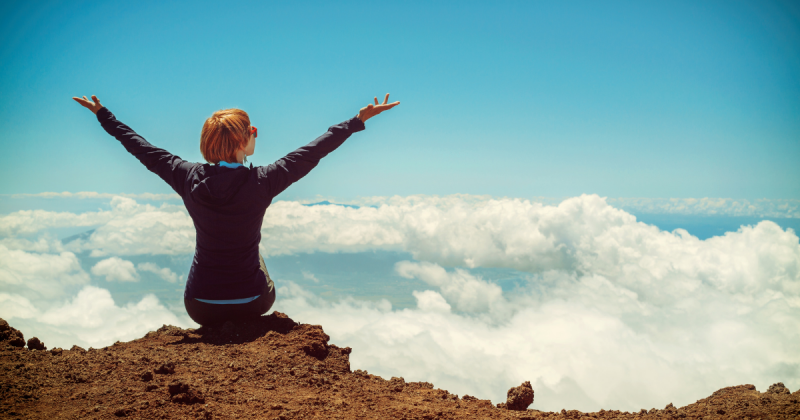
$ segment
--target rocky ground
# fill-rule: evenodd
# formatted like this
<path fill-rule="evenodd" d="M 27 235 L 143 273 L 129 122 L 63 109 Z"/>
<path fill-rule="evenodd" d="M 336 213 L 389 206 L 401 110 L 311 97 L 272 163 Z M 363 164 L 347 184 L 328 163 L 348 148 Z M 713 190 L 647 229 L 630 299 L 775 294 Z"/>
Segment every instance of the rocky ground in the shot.
<path fill-rule="evenodd" d="M 678 408 L 669 405 L 663 409 L 630 413 L 612 410 L 589 413 L 576 411 L 546 412 L 526 409 L 535 396 L 528 382 L 509 390 L 507 402 L 494 406 L 490 401 L 466 395 L 459 397 L 425 382 L 406 382 L 401 378 L 384 379 L 359 370 L 351 371 L 349 361 L 350 349 L 328 344 L 329 338 L 319 326 L 296 323 L 285 315 L 277 312 L 251 322 L 188 330 L 167 325 L 136 340 L 99 349 L 48 349 L 36 338 L 25 341 L 22 333 L 0 320 L 0 418 L 107 418 L 126 417 L 148 419 L 186 418 L 345 419 L 577 419 L 585 418 L 622 419 L 800 419 L 800 390 L 792 393 L 779 382 L 762 394 L 752 384 L 724 388 L 693 404 Z"/>

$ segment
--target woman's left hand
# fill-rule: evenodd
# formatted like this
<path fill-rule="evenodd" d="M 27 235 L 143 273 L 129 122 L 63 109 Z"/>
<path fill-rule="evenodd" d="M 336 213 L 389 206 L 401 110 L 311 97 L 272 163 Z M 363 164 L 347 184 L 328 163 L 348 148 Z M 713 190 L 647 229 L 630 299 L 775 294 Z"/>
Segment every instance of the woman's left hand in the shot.
<path fill-rule="evenodd" d="M 100 104 L 99 99 L 94 95 L 90 96 L 94 102 L 88 100 L 85 95 L 81 98 L 75 97 L 72 98 L 80 104 L 90 110 L 95 114 L 104 106 Z"/>

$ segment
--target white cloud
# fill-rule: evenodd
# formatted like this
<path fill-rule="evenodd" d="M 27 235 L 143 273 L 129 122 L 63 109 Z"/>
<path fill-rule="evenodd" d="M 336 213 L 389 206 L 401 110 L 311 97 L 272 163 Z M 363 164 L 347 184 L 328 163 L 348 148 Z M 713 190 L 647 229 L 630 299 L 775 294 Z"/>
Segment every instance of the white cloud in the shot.
<path fill-rule="evenodd" d="M 76 214 L 67 212 L 55 212 L 40 210 L 22 210 L 5 215 L 0 216 L 0 235 L 7 236 L 14 236 L 34 233 L 44 229 L 67 226 L 75 227 L 78 226 L 93 226 L 106 223 L 112 219 L 112 212 L 108 211 L 88 212 L 80 214 Z"/>
<path fill-rule="evenodd" d="M 66 212 L 54 212 L 38 210 L 23 210 L 0 216 L 0 236 L 6 236 L 5 241 L 13 241 L 30 249 L 35 243 L 29 240 L 15 238 L 20 235 L 26 235 L 53 228 L 84 226 L 88 227 L 99 226 L 86 238 L 77 239 L 62 245 L 64 249 L 74 252 L 91 250 L 93 256 L 155 254 L 176 255 L 190 253 L 194 250 L 195 238 L 194 226 L 183 205 L 162 204 L 158 207 L 139 204 L 131 198 L 116 196 L 110 200 L 111 210 L 77 214 Z"/>
<path fill-rule="evenodd" d="M 301 274 L 302 274 L 305 279 L 313 281 L 315 283 L 319 283 L 320 281 L 313 273 L 304 270 Z"/>
<path fill-rule="evenodd" d="M 415 263 L 407 261 L 401 261 L 396 264 L 396 270 L 399 275 L 406 278 L 418 278 L 430 285 L 438 287 L 444 296 L 454 303 L 456 310 L 477 313 L 492 313 L 500 311 L 508 305 L 503 297 L 501 288 L 495 284 L 485 282 L 462 269 L 457 269 L 453 272 L 447 273 L 445 269 L 435 264 L 427 263 Z M 433 304 L 436 299 L 432 296 L 414 295 L 419 300 L 421 296 L 425 299 L 435 299 L 427 302 Z"/>
<path fill-rule="evenodd" d="M 106 280 L 110 282 L 113 281 L 134 282 L 139 281 L 139 277 L 132 262 L 115 257 L 111 257 L 100 261 L 91 268 L 91 274 L 98 276 L 104 276 Z"/>
<path fill-rule="evenodd" d="M 587 410 L 610 409 L 637 410 L 641 408 L 662 407 L 670 402 L 684 405 L 727 385 L 753 382 L 761 389 L 779 380 L 796 389 L 800 383 L 792 372 L 800 369 L 800 361 L 794 349 L 800 344 L 797 312 L 780 299 L 766 304 L 754 302 L 744 305 L 733 296 L 719 293 L 712 287 L 702 287 L 672 306 L 651 302 L 611 280 L 595 274 L 579 275 L 553 271 L 531 278 L 529 289 L 498 299 L 507 315 L 502 321 L 486 315 L 492 306 L 484 305 L 484 312 L 453 312 L 450 307 L 463 300 L 461 294 L 443 291 L 470 274 L 454 271 L 432 274 L 440 277 L 435 290 L 415 291 L 417 309 L 392 310 L 386 301 L 374 303 L 346 299 L 336 303 L 327 302 L 290 283 L 281 281 L 275 309 L 288 313 L 297 321 L 323 325 L 335 344 L 353 347 L 352 367 L 387 377 L 403 376 L 408 380 L 424 380 L 456 393 L 491 397 L 496 403 L 505 400 L 505 389 L 531 379 L 538 396 L 533 408 L 556 411 L 563 407 Z M 436 267 L 406 262 L 396 265 L 399 272 L 429 277 Z M 473 276 L 469 279 L 489 290 L 494 285 Z"/>
<path fill-rule="evenodd" d="M 39 253 L 57 253 L 64 252 L 65 249 L 61 241 L 46 233 L 35 240 L 13 237 L 9 237 L 0 239 L 0 243 L 9 249 L 25 251 L 31 251 Z"/>
<path fill-rule="evenodd" d="M 412 293 L 417 301 L 417 307 L 424 312 L 434 312 L 447 313 L 451 312 L 451 306 L 447 302 L 442 295 L 437 292 L 430 290 L 424 291 L 413 291 Z"/>
<path fill-rule="evenodd" d="M 719 216 L 742 216 L 780 218 L 800 218 L 800 200 L 792 199 L 759 199 L 753 200 L 725 198 L 706 198 L 612 198 L 608 199 L 609 204 L 636 213 L 663 214 L 698 215 Z"/>
<path fill-rule="evenodd" d="M 687 404 L 723 386 L 754 382 L 761 388 L 779 380 L 799 387 L 800 358 L 794 349 L 800 346 L 800 245 L 794 232 L 767 221 L 703 241 L 680 229 L 670 233 L 636 221 L 635 217 L 611 206 L 601 197 L 584 195 L 550 206 L 522 200 L 451 197 L 393 197 L 375 208 L 331 206 L 302 207 L 296 203 L 278 203 L 266 213 L 262 250 L 266 253 L 392 249 L 408 251 L 419 261 L 396 264 L 400 276 L 418 278 L 438 290 L 416 291 L 418 309 L 396 311 L 349 300 L 330 306 L 293 288 L 280 289 L 278 307 L 305 322 L 322 323 L 335 342 L 354 347 L 353 366 L 388 376 L 403 375 L 462 393 L 489 395 L 498 402 L 508 387 L 530 379 L 541 389 L 538 408 L 557 409 L 564 407 L 637 409 L 663 406 L 670 402 Z M 461 268 L 446 270 L 442 266 L 514 268 L 531 274 L 526 288 L 509 295 L 501 294 L 499 287 Z"/>
<path fill-rule="evenodd" d="M 44 193 L 28 194 L 15 194 L 11 195 L 11 198 L 27 198 L 31 197 L 46 198 L 66 198 L 91 199 L 106 198 L 111 199 L 115 197 L 123 197 L 135 199 L 159 201 L 172 200 L 179 200 L 182 198 L 177 194 L 159 194 L 147 193 L 137 194 L 119 193 L 113 194 L 109 193 L 87 192 L 78 192 L 74 193 L 70 192 L 42 192 Z"/>
<path fill-rule="evenodd" d="M 89 275 L 81 269 L 80 263 L 75 254 L 68 252 L 62 252 L 58 254 L 43 254 L 10 249 L 4 244 L 0 244 L 0 291 L 17 294 L 26 298 L 35 300 L 59 298 L 72 287 L 83 285 L 89 283 Z"/>
<path fill-rule="evenodd" d="M 141 263 L 137 265 L 138 271 L 144 271 L 151 272 L 157 275 L 162 279 L 168 282 L 173 283 L 178 283 L 178 276 L 173 271 L 168 268 L 163 268 L 153 263 L 147 263 Z"/>
<path fill-rule="evenodd" d="M 397 275 L 422 280 L 431 289 L 414 291 L 418 307 L 394 311 L 388 301 L 369 302 L 348 298 L 332 304 L 280 278 L 277 307 L 299 321 L 323 324 L 335 344 L 353 346 L 353 366 L 386 376 L 404 376 L 409 380 L 425 380 L 452 391 L 503 400 L 505 389 L 531 379 L 538 395 L 533 408 L 632 409 L 690 403 L 721 387 L 753 382 L 761 389 L 780 380 L 793 389 L 800 387 L 800 274 L 800 243 L 796 234 L 767 221 L 702 241 L 680 229 L 670 233 L 637 221 L 635 217 L 593 194 L 570 198 L 553 205 L 527 200 L 455 195 L 444 197 L 419 196 L 372 199 L 371 206 L 358 208 L 330 205 L 305 206 L 295 202 L 275 202 L 265 214 L 260 251 L 266 256 L 308 252 L 353 252 L 388 250 L 409 252 L 415 260 L 396 264 Z M 194 251 L 194 225 L 181 205 L 144 206 L 129 198 L 114 197 L 111 211 L 84 214 L 16 212 L 0 218 L 0 230 L 8 236 L 0 241 L 0 313 L 44 329 L 59 340 L 78 337 L 85 342 L 109 344 L 121 334 L 96 316 L 117 319 L 131 334 L 143 327 L 134 318 L 154 310 L 147 322 L 159 327 L 169 315 L 157 301 L 143 299 L 140 304 L 118 307 L 97 288 L 85 287 L 78 296 L 68 290 L 89 282 L 74 253 L 85 251 L 116 261 L 130 264 L 122 274 L 99 268 L 101 274 L 117 278 L 137 273 L 132 263 L 119 257 L 145 254 L 186 255 Z M 669 203 L 667 210 L 729 214 L 758 211 L 760 204 L 708 200 Z M 72 224 L 100 226 L 88 237 L 63 244 L 45 235 L 34 241 L 14 236 Z M 514 269 L 527 273 L 519 290 L 509 293 L 469 269 L 476 267 Z M 137 270 L 155 272 L 167 281 L 175 274 L 145 262 Z M 78 326 L 74 331 L 56 319 L 60 309 Z M 777 209 L 792 215 L 792 202 Z M 316 275 L 307 270 L 302 274 L 313 281 Z M 52 300 L 72 296 L 68 303 Z M 68 335 L 57 338 L 59 328 Z"/>
<path fill-rule="evenodd" d="M 8 318 L 5 320 L 16 318 L 31 318 L 38 312 L 29 299 L 19 295 L 4 293 L 0 293 L 0 307 L 3 307 L 2 311 Z"/>
<path fill-rule="evenodd" d="M 91 346 L 97 348 L 109 345 L 116 341 L 126 341 L 138 338 L 164 324 L 178 325 L 187 328 L 197 326 L 185 315 L 177 316 L 162 305 L 154 295 L 146 295 L 138 302 L 120 306 L 116 305 L 109 291 L 92 286 L 85 286 L 74 297 L 47 310 L 41 310 L 22 297 L 0 293 L 0 317 L 10 321 L 14 327 L 23 331 L 27 338 L 37 336 L 50 348 L 56 347 L 69 348 L 75 344 L 85 347 Z M 5 306 L 5 302 L 13 302 L 15 307 Z"/>

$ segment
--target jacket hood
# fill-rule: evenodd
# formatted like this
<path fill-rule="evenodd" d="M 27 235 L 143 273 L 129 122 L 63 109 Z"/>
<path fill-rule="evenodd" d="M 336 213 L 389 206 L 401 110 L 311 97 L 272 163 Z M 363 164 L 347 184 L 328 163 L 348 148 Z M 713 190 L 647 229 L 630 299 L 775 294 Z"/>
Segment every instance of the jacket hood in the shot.
<path fill-rule="evenodd" d="M 191 188 L 190 195 L 194 201 L 206 206 L 215 207 L 225 205 L 232 197 L 236 195 L 249 178 L 251 170 L 246 167 L 228 168 L 215 165 L 204 165 L 204 175 L 201 179 L 194 182 Z"/>

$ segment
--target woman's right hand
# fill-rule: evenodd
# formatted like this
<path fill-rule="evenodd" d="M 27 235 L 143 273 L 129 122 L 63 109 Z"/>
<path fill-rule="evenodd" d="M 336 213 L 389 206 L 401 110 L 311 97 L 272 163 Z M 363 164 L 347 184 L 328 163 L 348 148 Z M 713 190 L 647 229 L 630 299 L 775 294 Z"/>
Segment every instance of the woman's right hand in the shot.
<path fill-rule="evenodd" d="M 384 100 L 383 104 L 379 104 L 377 97 L 375 97 L 375 105 L 371 104 L 361 109 L 357 117 L 363 122 L 365 122 L 370 118 L 381 113 L 382 112 L 392 108 L 400 103 L 399 101 L 389 104 L 387 104 L 389 96 L 389 93 L 387 93 Z"/>
<path fill-rule="evenodd" d="M 75 97 L 71 98 L 73 99 L 86 108 L 90 110 L 95 114 L 104 106 L 100 104 L 99 99 L 94 95 L 90 96 L 94 102 L 88 100 L 85 95 L 81 98 Z"/>

